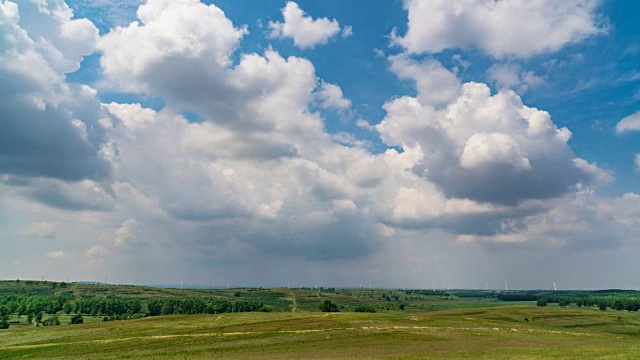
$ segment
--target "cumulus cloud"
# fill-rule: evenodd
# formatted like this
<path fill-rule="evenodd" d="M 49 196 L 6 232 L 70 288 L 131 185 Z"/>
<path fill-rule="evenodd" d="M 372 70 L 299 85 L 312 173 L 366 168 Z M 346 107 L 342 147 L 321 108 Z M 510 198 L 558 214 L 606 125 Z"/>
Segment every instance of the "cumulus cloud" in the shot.
<path fill-rule="evenodd" d="M 548 113 L 524 105 L 518 95 L 511 91 L 501 91 L 493 96 L 485 84 L 467 83 L 462 86 L 461 94 L 444 109 L 438 109 L 421 104 L 416 98 L 404 97 L 387 102 L 384 107 L 388 114 L 377 127 L 385 144 L 411 149 L 418 149 L 424 155 L 412 170 L 432 182 L 449 197 L 499 204 L 515 204 L 528 199 L 543 199 L 556 197 L 567 193 L 576 186 L 592 184 L 610 177 L 602 170 L 576 158 L 567 144 L 571 134 L 567 128 L 558 129 L 552 122 Z"/>
<path fill-rule="evenodd" d="M 351 101 L 345 98 L 343 94 L 342 90 L 338 85 L 322 82 L 319 90 L 317 94 L 317 97 L 322 107 L 327 108 L 346 109 L 351 106 Z"/>
<path fill-rule="evenodd" d="M 312 48 L 318 45 L 325 44 L 333 37 L 339 34 L 341 30 L 339 22 L 335 19 L 322 18 L 314 19 L 306 14 L 295 2 L 289 1 L 282 10 L 282 14 L 284 18 L 284 22 L 269 22 L 270 33 L 270 37 L 275 38 L 283 38 L 288 37 L 293 39 L 295 45 L 302 49 Z M 342 29 L 342 37 L 348 37 L 352 35 L 352 26 L 347 26 Z"/>
<path fill-rule="evenodd" d="M 615 129 L 617 134 L 621 134 L 625 132 L 640 131 L 640 111 L 632 114 L 624 118 L 618 122 Z"/>
<path fill-rule="evenodd" d="M 588 249 L 638 245 L 636 239 L 628 236 L 639 230 L 640 198 L 637 194 L 628 193 L 616 198 L 611 199 L 598 196 L 592 191 L 586 190 L 570 194 L 566 197 L 552 202 L 549 210 L 520 217 L 508 217 L 500 221 L 496 228 L 496 233 L 488 236 L 478 235 L 460 235 L 457 240 L 479 242 L 486 241 L 516 244 L 525 244 L 529 247 L 564 249 L 571 251 L 584 251 Z"/>
<path fill-rule="evenodd" d="M 223 11 L 213 5 L 206 5 L 196 0 L 165 1 L 161 0 L 151 0 L 138 8 L 137 15 L 139 22 L 134 22 L 126 27 L 116 27 L 101 38 L 96 47 L 102 52 L 101 65 L 104 73 L 114 86 L 120 89 L 135 92 L 149 92 L 151 88 L 156 91 L 165 89 L 182 90 L 192 87 L 191 94 L 208 90 L 202 81 L 197 81 L 201 77 L 207 79 L 218 76 L 231 63 L 230 56 L 236 48 L 240 39 L 247 33 L 246 28 L 235 28 Z"/>
<path fill-rule="evenodd" d="M 455 74 L 443 67 L 439 61 L 431 59 L 421 62 L 416 62 L 404 54 L 389 57 L 390 65 L 390 70 L 396 74 L 401 79 L 411 80 L 415 82 L 418 93 L 418 99 L 422 104 L 429 105 L 427 104 L 439 105 L 446 104 L 458 96 L 461 88 L 460 83 Z"/>
<path fill-rule="evenodd" d="M 106 257 L 110 255 L 110 252 L 101 246 L 100 245 L 96 245 L 86 250 L 85 255 L 88 261 L 86 265 L 101 265 Z"/>
<path fill-rule="evenodd" d="M 544 81 L 542 78 L 531 71 L 522 71 L 520 66 L 516 64 L 509 63 L 505 64 L 493 64 L 487 71 L 488 76 L 490 81 L 496 84 L 500 88 L 512 89 L 521 94 L 532 88 L 541 85 Z"/>
<path fill-rule="evenodd" d="M 162 96 L 168 105 L 162 112 L 146 109 L 136 104 L 105 104 L 113 119 L 108 126 L 113 157 L 114 176 L 124 183 L 133 185 L 142 198 L 153 199 L 148 206 L 161 208 L 158 218 L 142 220 L 137 214 L 138 228 L 148 228 L 148 222 L 172 222 L 177 237 L 188 237 L 195 247 L 217 249 L 218 253 L 258 250 L 269 253 L 285 252 L 309 258 L 328 258 L 323 246 L 322 229 L 334 228 L 335 238 L 344 240 L 327 246 L 340 247 L 345 258 L 365 255 L 378 236 L 376 226 L 366 227 L 373 222 L 349 197 L 358 187 L 377 181 L 369 174 L 356 174 L 354 179 L 344 178 L 344 173 L 358 167 L 346 166 L 348 159 L 368 156 L 368 152 L 336 144 L 324 130 L 323 118 L 309 110 L 309 105 L 318 99 L 325 106 L 344 107 L 349 105 L 338 85 L 319 82 L 312 64 L 307 60 L 295 57 L 285 58 L 270 48 L 263 54 L 243 54 L 235 66 L 230 61 L 210 62 L 211 57 L 228 59 L 244 31 L 236 27 L 217 10 L 195 2 L 183 1 L 169 9 L 165 3 L 149 2 L 145 6 L 161 13 L 171 10 L 188 16 L 173 18 L 161 15 L 145 18 L 143 23 L 112 31 L 97 45 L 103 53 L 102 66 L 108 81 L 138 92 Z M 175 49 L 195 46 L 202 50 L 196 53 L 177 51 L 165 57 L 162 37 L 150 28 L 161 27 L 191 34 L 188 17 L 199 18 L 202 25 L 218 24 L 210 35 L 188 39 L 175 38 Z M 174 109 L 183 107 L 198 110 L 204 119 L 202 123 L 190 123 Z M 138 50 L 134 40 L 144 36 L 146 51 L 155 55 L 134 59 Z M 235 40 L 222 50 L 213 37 L 226 37 Z M 186 73 L 186 78 L 174 77 L 175 73 Z M 318 229 L 310 233 L 304 229 Z"/>
<path fill-rule="evenodd" d="M 65 250 L 84 255 L 88 266 L 117 262 L 115 272 L 156 266 L 160 275 L 168 261 L 193 273 L 195 268 L 238 267 L 240 275 L 250 266 L 260 278 L 280 262 L 286 275 L 292 262 L 307 270 L 337 260 L 352 264 L 362 261 L 364 274 L 376 271 L 364 259 L 417 254 L 412 263 L 421 264 L 428 253 L 437 254 L 431 234 L 447 240 L 549 248 L 596 247 L 622 245 L 626 234 L 637 233 L 638 196 L 630 193 L 615 199 L 599 198 L 590 189 L 612 177 L 597 166 L 575 156 L 568 145 L 570 130 L 556 127 L 548 113 L 525 105 L 517 94 L 507 88 L 535 82 L 517 67 L 513 81 L 493 94 L 485 83 L 461 83 L 457 73 L 469 65 L 459 57 L 452 59 L 456 67 L 450 70 L 434 59 L 396 55 L 389 58 L 390 69 L 398 78 L 414 84 L 417 95 L 392 98 L 385 103 L 386 116 L 378 126 L 360 119 L 355 126 L 379 134 L 387 149 L 377 154 L 369 151 L 367 142 L 348 132 L 328 133 L 322 114 L 326 108 L 349 109 L 351 105 L 339 85 L 320 80 L 310 60 L 293 56 L 285 57 L 270 47 L 260 53 L 236 53 L 247 27 L 234 25 L 219 8 L 192 0 L 168 1 L 151 0 L 137 10 L 138 21 L 111 30 L 98 41 L 103 80 L 96 88 L 160 98 L 166 107 L 154 110 L 138 104 L 97 104 L 93 88 L 65 84 L 63 68 L 48 66 L 50 59 L 33 51 L 44 66 L 42 72 L 21 72 L 23 86 L 36 90 L 23 91 L 32 111 L 55 104 L 69 117 L 60 116 L 70 149 L 84 149 L 103 164 L 95 169 L 85 164 L 73 177 L 56 165 L 39 173 L 13 170 L 0 175 L 0 216 L 9 210 L 23 214 L 43 212 L 64 223 L 65 232 L 79 248 Z M 32 236 L 48 237 L 47 226 L 34 222 Z M 201 121 L 191 123 L 183 114 L 185 110 L 196 112 Z M 86 245 L 86 239 L 102 239 L 101 245 Z M 612 236 L 606 245 L 596 237 Z M 588 229 L 598 227 L 592 236 Z"/>
<path fill-rule="evenodd" d="M 127 245 L 131 240 L 135 238 L 138 225 L 138 222 L 134 219 L 130 219 L 123 221 L 120 225 L 111 236 L 105 236 L 105 240 L 110 243 L 116 247 L 123 247 Z"/>
<path fill-rule="evenodd" d="M 323 128 L 320 119 L 307 116 L 302 121 L 284 114 L 304 111 L 318 82 L 313 65 L 308 60 L 295 57 L 284 58 L 269 48 L 263 54 L 243 54 L 237 65 L 232 68 L 230 56 L 245 32 L 244 28 L 235 28 L 219 9 L 193 1 L 170 2 L 150 1 L 139 9 L 138 14 L 144 21 L 142 25 L 135 23 L 126 28 L 115 29 L 100 40 L 98 47 L 103 53 L 101 65 L 108 82 L 119 85 L 130 91 L 162 97 L 171 108 L 180 110 L 189 109 L 198 111 L 210 123 L 202 127 L 207 128 L 215 123 L 219 139 L 246 156 L 285 156 L 295 154 L 296 149 L 289 143 L 300 135 L 312 138 Z M 173 29 L 168 46 L 162 32 L 155 29 Z M 260 146 L 271 149 L 267 151 L 253 151 Z M 299 134 L 304 127 L 309 135 Z M 226 151 L 221 145 L 216 151 Z M 198 32 L 192 29 L 199 25 Z M 147 13 L 159 14 L 154 17 Z"/>
<path fill-rule="evenodd" d="M 279 251 L 314 258 L 327 258 L 316 252 L 324 249 L 321 229 L 334 228 L 336 239 L 342 239 L 343 257 L 352 257 L 364 253 L 376 236 L 375 227 L 367 227 L 371 222 L 349 197 L 352 192 L 372 181 L 370 174 L 353 174 L 353 181 L 345 177 L 347 156 L 366 157 L 366 152 L 333 144 L 327 136 L 323 145 L 309 143 L 309 149 L 301 148 L 306 158 L 286 157 L 276 161 L 247 158 L 240 153 L 230 153 L 225 149 L 208 146 L 218 144 L 219 129 L 212 123 L 191 124 L 179 115 L 143 109 L 136 105 L 112 105 L 108 105 L 121 121 L 113 130 L 113 139 L 122 155 L 115 165 L 115 175 L 128 181 L 157 201 L 157 205 L 167 213 L 172 221 L 186 221 L 194 224 L 184 231 L 192 234 L 191 238 L 210 244 L 225 243 L 230 239 L 270 253 Z M 137 119 L 141 113 L 154 115 L 147 127 Z M 350 227 L 344 218 L 354 219 L 358 231 Z M 311 236 L 310 228 L 317 228 L 317 235 Z M 146 150 L 156 154 L 153 158 L 146 155 Z M 322 153 L 315 153 L 317 146 L 322 146 Z M 297 114 L 302 117 L 311 115 Z"/>
<path fill-rule="evenodd" d="M 24 187 L 20 190 L 23 194 L 48 206 L 60 209 L 74 211 L 90 210 L 99 211 L 105 211 L 112 210 L 115 204 L 113 198 L 108 192 L 104 185 L 92 180 L 84 180 L 77 182 L 67 182 L 55 179 L 45 179 L 32 180 Z"/>
<path fill-rule="evenodd" d="M 404 37 L 399 37 L 394 34 L 394 41 L 411 53 L 436 53 L 446 49 L 479 49 L 496 58 L 510 57 L 525 58 L 542 53 L 556 51 L 568 44 L 579 42 L 588 37 L 604 33 L 608 30 L 596 12 L 601 1 L 593 0 L 583 0 L 561 1 L 548 0 L 532 2 L 523 0 L 513 1 L 475 1 L 471 0 L 453 1 L 434 1 L 404 0 L 404 6 L 408 13 L 408 29 Z"/>
<path fill-rule="evenodd" d="M 0 4 L 0 29 L 4 35 L 0 41 L 0 77 L 2 81 L 0 103 L 0 173 L 31 177 L 41 176 L 72 180 L 105 177 L 109 171 L 108 165 L 100 155 L 99 150 L 104 134 L 96 124 L 101 115 L 99 103 L 95 98 L 95 91 L 88 86 L 66 83 L 64 74 L 77 70 L 84 56 L 92 52 L 98 37 L 97 29 L 87 19 L 72 19 L 73 13 L 63 1 L 6 3 Z"/>

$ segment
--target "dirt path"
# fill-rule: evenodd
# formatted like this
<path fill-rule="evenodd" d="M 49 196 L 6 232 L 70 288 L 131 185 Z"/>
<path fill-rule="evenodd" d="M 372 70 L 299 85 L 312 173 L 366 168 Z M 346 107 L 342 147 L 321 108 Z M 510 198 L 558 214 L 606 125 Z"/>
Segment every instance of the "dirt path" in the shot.
<path fill-rule="evenodd" d="M 296 297 L 293 291 L 291 290 L 289 290 L 290 294 L 291 294 L 292 302 L 292 312 L 296 312 L 297 310 L 297 302 Z"/>

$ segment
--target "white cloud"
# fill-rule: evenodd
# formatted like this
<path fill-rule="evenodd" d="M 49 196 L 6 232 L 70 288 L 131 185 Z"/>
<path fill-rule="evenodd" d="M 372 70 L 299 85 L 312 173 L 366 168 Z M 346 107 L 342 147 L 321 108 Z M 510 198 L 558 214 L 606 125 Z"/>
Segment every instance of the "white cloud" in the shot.
<path fill-rule="evenodd" d="M 325 108 L 348 109 L 351 105 L 351 100 L 344 98 L 342 90 L 338 85 L 322 82 L 318 91 L 317 96 L 321 106 Z"/>
<path fill-rule="evenodd" d="M 638 218 L 640 214 L 640 195 L 628 193 L 613 199 L 596 196 L 593 191 L 580 191 L 551 202 L 548 211 L 531 214 L 521 217 L 508 217 L 500 222 L 497 233 L 489 235 L 459 235 L 459 241 L 484 241 L 527 244 L 531 247 L 565 249 L 569 251 L 582 251 L 595 248 L 607 248 L 638 244 L 637 239 L 628 236 L 640 230 Z"/>
<path fill-rule="evenodd" d="M 571 131 L 556 126 L 547 112 L 524 105 L 517 93 L 504 89 L 493 95 L 486 84 L 460 82 L 457 76 L 468 64 L 460 57 L 452 58 L 455 68 L 448 69 L 434 59 L 416 60 L 405 54 L 389 57 L 390 68 L 399 78 L 415 83 L 417 95 L 392 98 L 383 106 L 388 113 L 378 126 L 359 119 L 356 126 L 379 133 L 388 150 L 371 154 L 367 142 L 346 132 L 328 133 L 321 113 L 315 112 L 324 106 L 347 110 L 351 105 L 339 86 L 321 81 L 309 59 L 284 56 L 270 48 L 261 53 L 233 55 L 247 29 L 233 24 L 218 8 L 193 1 L 150 1 L 138 11 L 139 22 L 112 30 L 99 41 L 104 82 L 118 92 L 134 92 L 145 97 L 160 98 L 166 107 L 157 111 L 138 104 L 95 104 L 95 90 L 85 87 L 51 91 L 64 82 L 62 72 L 45 66 L 42 72 L 17 72 L 27 81 L 14 83 L 35 86 L 45 108 L 57 104 L 75 114 L 64 118 L 73 137 L 107 159 L 108 176 L 89 177 L 93 170 L 66 179 L 0 173 L 0 218 L 8 214 L 39 223 L 44 216 L 65 229 L 64 250 L 85 255 L 87 265 L 118 264 L 110 270 L 126 277 L 138 277 L 139 269 L 164 277 L 167 266 L 185 273 L 209 273 L 214 265 L 235 276 L 273 277 L 273 263 L 288 273 L 293 262 L 313 277 L 323 265 L 331 270 L 335 259 L 348 259 L 344 266 L 369 274 L 379 269 L 373 262 L 385 257 L 414 255 L 410 264 L 434 263 L 451 246 L 444 240 L 491 242 L 486 248 L 516 246 L 539 248 L 594 248 L 624 244 L 628 234 L 637 233 L 638 195 L 630 194 L 614 199 L 589 196 L 591 188 L 612 178 L 606 171 L 575 156 L 567 144 Z M 535 82 L 535 75 L 516 69 L 518 83 Z M 181 114 L 185 109 L 196 112 L 202 121 L 192 124 Z M 87 239 L 100 239 L 104 241 L 88 250 Z M 88 115 L 77 110 L 84 103 L 90 110 Z M 14 61 L 4 66 L 22 66 Z"/>
<path fill-rule="evenodd" d="M 236 48 L 240 39 L 247 33 L 246 27 L 236 28 L 220 9 L 213 5 L 206 5 L 196 0 L 181 0 L 175 1 L 151 0 L 139 7 L 137 13 L 140 23 L 134 22 L 126 27 L 116 27 L 100 39 L 96 48 L 103 53 L 100 61 L 104 73 L 119 89 L 137 92 L 143 92 L 158 88 L 174 88 L 175 91 L 184 90 L 185 84 L 202 76 L 206 78 L 218 76 L 231 63 L 230 56 Z M 181 63 L 171 67 L 172 62 L 179 58 Z M 207 88 L 196 88 L 204 92 Z M 156 79 L 157 74 L 164 75 Z M 195 81 L 197 86 L 202 81 Z M 126 38 L 126 45 L 122 42 Z"/>
<path fill-rule="evenodd" d="M 567 144 L 571 134 L 566 128 L 558 129 L 551 121 L 549 113 L 524 106 L 519 96 L 511 91 L 502 91 L 492 96 L 486 84 L 466 83 L 462 87 L 459 97 L 451 101 L 446 108 L 439 109 L 420 103 L 417 98 L 403 97 L 389 101 L 384 105 L 387 115 L 377 128 L 386 144 L 420 151 L 424 155 L 413 168 L 414 172 L 434 183 L 449 197 L 501 204 L 515 204 L 528 199 L 542 199 L 560 196 L 571 191 L 573 187 L 597 183 L 610 177 L 603 170 L 576 158 Z"/>
<path fill-rule="evenodd" d="M 138 223 L 134 218 L 123 221 L 115 232 L 110 236 L 104 236 L 105 240 L 115 247 L 123 247 L 127 245 L 131 240 L 135 238 L 138 225 Z"/>
<path fill-rule="evenodd" d="M 494 82 L 498 87 L 508 89 L 513 89 L 521 94 L 532 88 L 541 85 L 544 81 L 542 78 L 531 71 L 522 71 L 519 65 L 511 63 L 504 64 L 493 64 L 487 71 L 488 76 L 490 81 Z"/>
<path fill-rule="evenodd" d="M 67 257 L 67 255 L 62 251 L 54 251 L 47 253 L 47 256 L 54 259 L 63 259 Z"/>
<path fill-rule="evenodd" d="M 367 121 L 363 119 L 360 119 L 356 121 L 356 126 L 362 129 L 368 130 L 371 131 L 375 131 L 375 127 L 372 125 Z"/>
<path fill-rule="evenodd" d="M 17 5 L 10 2 L 4 3 L 0 9 L 7 17 L 5 25 L 17 26 L 26 31 L 19 37 L 28 36 L 32 41 L 30 46 L 49 63 L 55 71 L 67 73 L 79 69 L 83 57 L 92 53 L 99 36 L 96 28 L 88 19 L 72 19 L 74 13 L 63 0 L 52 0 L 45 2 L 21 2 Z"/>
<path fill-rule="evenodd" d="M 389 56 L 389 60 L 391 65 L 390 69 L 401 79 L 411 80 L 415 82 L 418 92 L 418 100 L 425 105 L 431 104 L 436 105 L 446 104 L 457 97 L 460 92 L 461 85 L 455 74 L 443 67 L 441 63 L 433 59 L 417 62 L 404 55 Z"/>
<path fill-rule="evenodd" d="M 87 258 L 87 262 L 86 264 L 90 266 L 95 265 L 101 265 L 106 257 L 110 255 L 110 252 L 101 246 L 100 245 L 96 245 L 86 250 L 85 254 Z"/>
<path fill-rule="evenodd" d="M 0 6 L 0 31 L 3 35 L 0 41 L 0 77 L 3 83 L 3 95 L 0 99 L 0 149 L 0 172 L 27 177 L 53 177 L 63 179 L 101 178 L 108 174 L 109 168 L 97 152 L 104 135 L 100 128 L 93 127 L 100 115 L 99 103 L 95 98 L 95 92 L 89 86 L 65 83 L 65 74 L 77 70 L 84 55 L 91 54 L 98 37 L 97 29 L 87 19 L 72 19 L 73 14 L 64 2 L 60 1 L 43 2 L 3 2 Z"/>
<path fill-rule="evenodd" d="M 333 37 L 340 33 L 340 25 L 338 21 L 334 19 L 322 18 L 314 19 L 306 14 L 295 2 L 289 1 L 282 10 L 282 14 L 284 18 L 284 23 L 269 21 L 270 37 L 275 38 L 282 38 L 289 37 L 293 39 L 295 45 L 302 49 L 312 48 L 318 45 L 325 44 Z M 352 26 L 347 26 L 342 29 L 342 36 L 346 38 L 352 35 Z"/>
<path fill-rule="evenodd" d="M 348 25 L 346 26 L 344 26 L 341 32 L 341 34 L 343 38 L 347 38 L 353 35 L 353 31 L 352 26 Z"/>
<path fill-rule="evenodd" d="M 18 188 L 24 195 L 50 207 L 66 210 L 75 211 L 89 210 L 98 211 L 108 211 L 113 209 L 115 205 L 113 197 L 108 192 L 104 184 L 91 180 L 84 180 L 77 182 L 67 182 L 55 179 L 42 178 L 30 181 L 23 187 Z"/>
<path fill-rule="evenodd" d="M 460 158 L 460 165 L 463 169 L 474 170 L 493 165 L 504 165 L 512 169 L 523 171 L 530 170 L 531 166 L 529 160 L 523 156 L 520 148 L 518 144 L 511 136 L 501 133 L 492 133 L 488 134 L 482 133 L 475 133 L 467 140 Z"/>
<path fill-rule="evenodd" d="M 444 0 L 436 1 L 404 0 L 404 6 L 408 13 L 408 30 L 404 37 L 395 37 L 394 41 L 412 53 L 436 53 L 446 49 L 461 48 L 477 48 L 496 58 L 511 57 L 525 58 L 542 53 L 557 51 L 567 44 L 579 42 L 590 36 L 601 34 L 607 31 L 596 12 L 601 1 L 595 0 L 578 0 L 564 1 L 546 0 L 533 2 L 524 0 L 508 1 L 477 1 L 471 0 L 449 1 Z"/>
<path fill-rule="evenodd" d="M 640 110 L 624 118 L 618 122 L 615 129 L 617 134 L 621 134 L 625 132 L 634 131 L 640 131 Z"/>
<path fill-rule="evenodd" d="M 640 171 L 640 154 L 636 154 L 635 157 L 634 163 L 636 170 Z"/>

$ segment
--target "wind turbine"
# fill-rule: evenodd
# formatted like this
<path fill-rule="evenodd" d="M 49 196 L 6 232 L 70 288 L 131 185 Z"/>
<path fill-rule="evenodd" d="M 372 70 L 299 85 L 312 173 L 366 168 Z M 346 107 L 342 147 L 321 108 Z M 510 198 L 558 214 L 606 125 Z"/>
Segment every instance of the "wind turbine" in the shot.
<path fill-rule="evenodd" d="M 485 290 L 488 290 L 488 283 L 485 283 Z"/>
<path fill-rule="evenodd" d="M 554 287 L 554 291 L 557 291 L 556 283 L 554 281 L 553 283 Z"/>
<path fill-rule="evenodd" d="M 180 285 L 180 289 L 183 289 L 183 281 L 181 281 Z"/>
<path fill-rule="evenodd" d="M 509 283 L 505 282 L 505 288 L 507 292 L 508 290 L 508 284 Z"/>

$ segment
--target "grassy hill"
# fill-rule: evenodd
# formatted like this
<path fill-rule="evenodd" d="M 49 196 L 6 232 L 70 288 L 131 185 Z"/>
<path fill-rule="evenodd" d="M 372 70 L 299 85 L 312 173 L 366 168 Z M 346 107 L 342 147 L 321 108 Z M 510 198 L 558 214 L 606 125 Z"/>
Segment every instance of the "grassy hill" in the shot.
<path fill-rule="evenodd" d="M 213 358 L 236 359 L 328 359 L 389 359 L 553 359 L 640 359 L 640 316 L 637 312 L 609 310 L 601 311 L 594 305 L 579 307 L 574 303 L 562 308 L 556 302 L 544 307 L 534 306 L 536 301 L 503 301 L 508 298 L 532 299 L 529 292 L 503 294 L 479 291 L 448 292 L 377 289 L 176 289 L 98 284 L 70 284 L 36 281 L 1 281 L 0 286 L 0 311 L 10 310 L 10 329 L 0 331 L 0 359 L 25 358 L 50 359 L 120 359 L 124 358 L 147 359 L 209 359 Z M 159 300 L 166 301 L 196 299 L 211 302 L 250 302 L 268 305 L 274 311 L 267 313 L 256 312 L 152 316 L 133 320 L 103 321 L 103 314 L 84 313 L 84 324 L 69 325 L 70 316 L 58 311 L 61 326 L 39 326 L 14 310 L 26 297 L 34 304 L 59 300 L 80 303 L 87 299 L 134 299 L 142 304 L 139 315 L 149 314 L 147 305 Z M 613 302 L 637 301 L 637 292 L 611 290 L 606 292 L 587 292 L 545 293 L 540 296 L 579 299 L 595 296 Z M 320 313 L 317 306 L 326 298 L 338 306 L 338 313 Z M 376 313 L 352 312 L 364 304 Z"/>
<path fill-rule="evenodd" d="M 306 312 L 284 313 L 251 313 L 181 316 L 164 316 L 125 321 L 42 328 L 19 329 L 0 332 L 0 359 L 23 358 L 56 359 L 68 358 L 99 359 L 133 358 L 138 359 L 210 359 L 214 358 L 235 359 L 261 358 L 266 359 L 355 359 L 360 358 L 383 359 L 439 359 L 443 358 L 478 359 L 634 359 L 640 356 L 640 317 L 634 313 L 583 309 L 543 308 L 526 306 L 451 310 L 416 313 L 389 312 L 383 313 L 322 313 Z"/>

